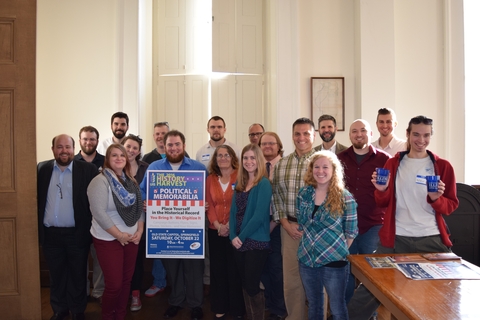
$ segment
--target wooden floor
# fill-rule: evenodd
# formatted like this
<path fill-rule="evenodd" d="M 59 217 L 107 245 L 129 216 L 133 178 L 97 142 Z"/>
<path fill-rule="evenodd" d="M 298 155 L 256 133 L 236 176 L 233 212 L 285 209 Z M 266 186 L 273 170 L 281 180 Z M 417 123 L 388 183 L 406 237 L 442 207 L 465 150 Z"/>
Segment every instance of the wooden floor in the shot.
<path fill-rule="evenodd" d="M 154 297 L 150 298 L 145 297 L 142 292 L 141 300 L 142 302 L 142 309 L 135 312 L 128 311 L 127 314 L 126 320 L 131 320 L 135 319 L 139 320 L 150 319 L 163 319 L 163 314 L 168 306 L 167 300 L 169 292 L 169 288 L 163 292 L 158 294 Z M 49 301 L 49 288 L 41 288 L 42 306 L 42 320 L 48 320 L 53 315 Z M 85 314 L 87 320 L 101 320 L 101 306 L 95 302 L 89 302 Z M 210 311 L 210 306 L 209 297 L 207 296 L 204 301 L 203 308 L 205 320 L 213 319 L 214 315 Z M 190 310 L 187 308 L 183 308 L 174 319 L 177 320 L 190 320 Z M 390 320 L 390 316 L 383 306 L 379 308 L 378 320 Z M 268 315 L 268 312 L 265 313 L 265 319 Z"/>
<path fill-rule="evenodd" d="M 167 301 L 170 291 L 168 286 L 165 291 L 160 293 L 153 297 L 149 298 L 144 296 L 145 290 L 149 288 L 153 281 L 150 271 L 146 271 L 144 274 L 144 287 L 141 293 L 142 310 L 131 312 L 128 308 L 126 320 L 135 320 L 163 319 L 163 314 L 169 306 Z M 42 313 L 42 320 L 49 320 L 53 313 L 49 303 L 50 295 L 50 291 L 48 287 L 41 287 Z M 85 314 L 87 320 L 101 320 L 101 306 L 96 302 L 88 302 Z M 204 298 L 204 302 L 202 307 L 204 314 L 204 319 L 207 320 L 214 319 L 214 315 L 210 310 L 210 300 L 208 294 Z M 190 314 L 191 310 L 188 308 L 183 308 L 174 319 L 177 320 L 190 320 Z M 379 308 L 378 320 L 390 320 L 390 314 L 382 307 Z M 151 263 L 150 259 L 147 259 L 145 265 L 145 270 L 151 270 Z M 265 319 L 269 316 L 268 310 L 265 314 Z"/>

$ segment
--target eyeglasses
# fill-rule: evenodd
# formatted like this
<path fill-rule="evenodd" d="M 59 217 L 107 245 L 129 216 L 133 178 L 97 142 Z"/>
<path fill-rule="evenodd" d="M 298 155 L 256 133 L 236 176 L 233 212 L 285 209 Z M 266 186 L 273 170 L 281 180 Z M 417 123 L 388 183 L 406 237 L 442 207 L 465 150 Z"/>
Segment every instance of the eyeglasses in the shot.
<path fill-rule="evenodd" d="M 255 133 L 249 133 L 248 135 L 249 137 L 260 136 L 264 133 L 262 132 L 257 132 Z"/>
<path fill-rule="evenodd" d="M 424 116 L 418 116 L 416 117 L 415 117 L 410 120 L 410 124 L 420 124 L 422 123 L 426 125 L 432 125 L 433 121 L 433 120 Z"/>
<path fill-rule="evenodd" d="M 225 159 L 223 158 L 228 159 L 232 158 L 231 157 L 230 154 L 224 154 L 226 155 L 221 154 L 217 154 L 217 158 L 220 159 Z"/>
<path fill-rule="evenodd" d="M 263 142 L 262 141 L 261 146 L 273 146 L 277 144 L 277 142 Z"/>

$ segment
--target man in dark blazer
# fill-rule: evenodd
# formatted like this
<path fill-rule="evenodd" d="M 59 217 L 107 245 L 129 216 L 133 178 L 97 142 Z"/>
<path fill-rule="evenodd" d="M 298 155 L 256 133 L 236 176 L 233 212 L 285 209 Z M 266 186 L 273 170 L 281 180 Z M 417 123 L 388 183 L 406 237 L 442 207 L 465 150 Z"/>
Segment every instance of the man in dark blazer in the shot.
<path fill-rule="evenodd" d="M 336 133 L 337 129 L 336 119 L 330 115 L 324 114 L 319 117 L 318 122 L 318 132 L 322 140 L 322 144 L 314 148 L 317 151 L 326 150 L 331 151 L 338 155 L 341 152 L 347 149 L 348 147 L 339 143 L 335 138 Z"/>
<path fill-rule="evenodd" d="M 52 148 L 54 159 L 38 163 L 37 191 L 39 234 L 39 241 L 50 271 L 50 301 L 54 314 L 50 320 L 63 320 L 71 313 L 71 319 L 84 319 L 84 313 L 87 303 L 85 268 L 88 256 L 91 239 L 90 231 L 91 223 L 91 214 L 86 191 L 90 182 L 96 175 L 98 171 L 95 165 L 82 161 L 74 160 L 74 139 L 67 135 L 60 135 L 53 138 L 52 143 Z"/>

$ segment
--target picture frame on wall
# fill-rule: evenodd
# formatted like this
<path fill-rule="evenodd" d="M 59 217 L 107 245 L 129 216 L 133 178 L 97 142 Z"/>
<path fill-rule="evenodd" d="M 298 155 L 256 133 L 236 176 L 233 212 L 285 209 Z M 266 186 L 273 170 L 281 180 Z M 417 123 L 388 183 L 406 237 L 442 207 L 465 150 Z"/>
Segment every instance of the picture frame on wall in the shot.
<path fill-rule="evenodd" d="M 336 120 L 337 127 L 337 131 L 345 131 L 345 105 L 344 82 L 344 77 L 311 77 L 311 101 L 312 119 L 314 123 L 318 124 L 318 119 L 321 115 L 326 114 L 333 116 Z"/>

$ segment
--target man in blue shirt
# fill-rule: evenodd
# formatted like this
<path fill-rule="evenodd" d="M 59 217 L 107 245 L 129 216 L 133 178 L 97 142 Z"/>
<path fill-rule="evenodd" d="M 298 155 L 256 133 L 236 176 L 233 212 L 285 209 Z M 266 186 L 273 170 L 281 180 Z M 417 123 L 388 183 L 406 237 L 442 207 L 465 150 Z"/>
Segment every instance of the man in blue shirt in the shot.
<path fill-rule="evenodd" d="M 184 301 L 192 308 L 191 315 L 191 319 L 203 319 L 202 305 L 203 297 L 203 283 L 204 259 L 163 259 L 162 261 L 167 273 L 167 277 L 172 287 L 172 290 L 168 300 L 170 305 L 164 314 L 164 318 L 168 319 L 176 316 Z M 165 134 L 164 141 L 166 155 L 166 159 L 157 160 L 150 164 L 147 170 L 171 170 L 175 171 L 180 170 L 202 170 L 207 174 L 207 168 L 201 163 L 185 156 L 185 136 L 180 132 L 176 130 L 172 130 Z M 142 195 L 142 199 L 146 199 L 147 181 L 147 176 L 146 174 L 140 186 Z"/>
<path fill-rule="evenodd" d="M 87 304 L 87 300 L 85 268 L 91 241 L 90 229 L 91 225 L 91 214 L 86 190 L 90 182 L 98 172 L 96 165 L 83 161 L 74 160 L 74 141 L 72 137 L 64 134 L 52 138 L 52 148 L 54 159 L 38 163 L 37 195 L 38 207 L 39 241 L 50 271 L 50 303 L 54 313 L 50 320 L 64 320 L 71 312 L 71 319 L 80 320 L 85 318 L 84 312 Z"/>

